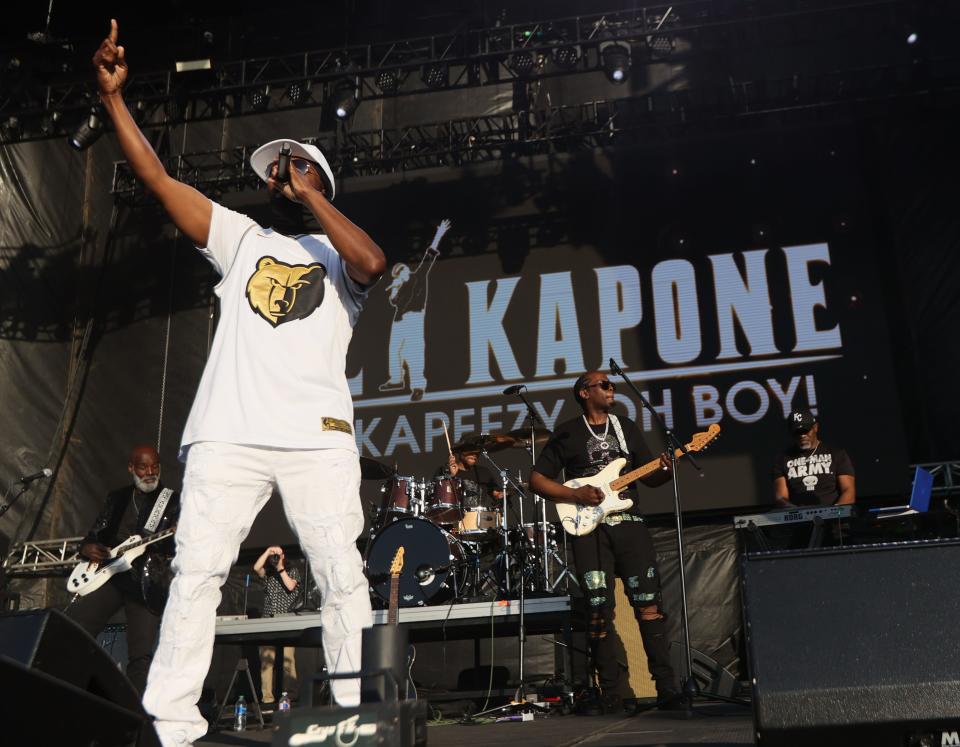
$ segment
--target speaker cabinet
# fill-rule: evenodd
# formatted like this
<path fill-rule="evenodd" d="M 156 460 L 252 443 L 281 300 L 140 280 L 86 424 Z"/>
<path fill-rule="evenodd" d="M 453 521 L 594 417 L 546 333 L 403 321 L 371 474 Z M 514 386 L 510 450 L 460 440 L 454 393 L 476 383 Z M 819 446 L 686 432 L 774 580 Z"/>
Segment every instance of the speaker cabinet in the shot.
<path fill-rule="evenodd" d="M 96 744 L 102 747 L 159 747 L 159 742 L 149 718 L 143 709 L 137 692 L 111 659 L 83 629 L 59 612 L 51 610 L 39 610 L 0 615 L 0 681 L 4 682 L 3 697 L 0 701 L 0 722 L 24 725 L 21 743 L 42 744 Z"/>
<path fill-rule="evenodd" d="M 756 553 L 741 558 L 741 576 L 757 743 L 761 745 L 872 745 L 941 744 L 941 735 L 952 742 L 960 725 L 960 650 L 958 628 L 957 577 L 960 570 L 960 541 L 933 540 L 791 552 Z"/>

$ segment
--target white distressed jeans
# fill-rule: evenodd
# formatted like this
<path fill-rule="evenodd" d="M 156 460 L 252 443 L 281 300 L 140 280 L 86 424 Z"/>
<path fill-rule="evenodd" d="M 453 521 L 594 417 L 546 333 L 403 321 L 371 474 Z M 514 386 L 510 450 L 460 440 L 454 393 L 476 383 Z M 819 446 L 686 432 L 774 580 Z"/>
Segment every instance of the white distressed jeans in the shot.
<path fill-rule="evenodd" d="M 156 718 L 155 725 L 164 747 L 188 744 L 206 734 L 207 724 L 196 705 L 211 662 L 215 631 L 215 614 L 221 600 L 221 589 L 254 520 L 277 486 L 283 499 L 285 513 L 310 563 L 322 596 L 321 626 L 325 659 L 330 672 L 360 671 L 361 629 L 373 625 L 368 586 L 355 542 L 365 524 L 359 495 L 360 471 L 357 454 L 345 449 L 294 450 L 209 442 L 194 443 L 188 452 L 173 566 L 175 572 L 143 701 L 147 712 Z M 336 680 L 331 685 L 337 702 L 345 706 L 359 704 L 360 693 L 358 680 Z"/>

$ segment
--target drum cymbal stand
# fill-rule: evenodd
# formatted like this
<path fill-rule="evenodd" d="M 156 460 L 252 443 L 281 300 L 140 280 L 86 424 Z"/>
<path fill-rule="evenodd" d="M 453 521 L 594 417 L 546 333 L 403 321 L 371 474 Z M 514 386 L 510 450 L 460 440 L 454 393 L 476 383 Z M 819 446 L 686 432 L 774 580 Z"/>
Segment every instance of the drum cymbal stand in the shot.
<path fill-rule="evenodd" d="M 566 580 L 565 593 L 569 595 L 569 585 L 571 581 L 579 590 L 580 586 L 575 574 L 569 569 L 568 559 L 566 530 L 560 529 L 563 536 L 564 550 L 564 556 L 562 559 L 557 553 L 556 548 L 550 548 L 550 554 L 562 569 L 560 573 L 549 588 L 550 592 L 555 592 L 562 581 Z"/>
<path fill-rule="evenodd" d="M 500 475 L 503 488 L 504 543 L 505 549 L 504 556 L 506 567 L 505 577 L 509 592 L 509 542 L 507 530 L 507 515 L 508 485 L 516 491 L 519 517 L 519 528 L 521 537 L 519 559 L 520 567 L 518 596 L 519 604 L 518 642 L 519 657 L 518 672 L 518 688 L 514 700 L 521 703 L 525 702 L 524 670 L 525 644 L 526 635 L 525 626 L 525 583 L 523 575 L 525 564 L 525 542 L 523 512 L 523 505 L 525 494 L 523 488 L 503 469 L 493 459 L 485 449 L 480 453 L 493 467 Z"/>
<path fill-rule="evenodd" d="M 546 499 L 533 493 L 535 510 L 540 519 L 539 536 L 534 538 L 535 543 L 539 543 L 542 579 L 539 590 L 546 592 L 552 592 L 556 584 L 551 585 L 550 572 L 550 565 L 546 511 Z M 526 407 L 527 411 L 526 421 L 529 425 L 530 434 L 527 450 L 530 456 L 531 472 L 536 464 L 536 428 L 538 424 L 546 430 L 546 425 L 523 393 L 524 385 L 518 385 L 515 393 L 522 401 Z M 535 521 L 534 528 L 536 534 L 537 525 Z"/>

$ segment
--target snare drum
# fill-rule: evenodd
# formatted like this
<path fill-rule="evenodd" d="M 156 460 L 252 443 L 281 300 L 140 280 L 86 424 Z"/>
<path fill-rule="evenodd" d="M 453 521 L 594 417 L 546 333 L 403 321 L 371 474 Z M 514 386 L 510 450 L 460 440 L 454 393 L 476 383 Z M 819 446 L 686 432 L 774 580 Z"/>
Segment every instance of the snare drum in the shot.
<path fill-rule="evenodd" d="M 383 496 L 380 509 L 379 520 L 379 526 L 385 526 L 400 518 L 412 516 L 415 496 L 415 478 L 408 476 L 401 476 L 397 475 L 387 481 L 381 489 Z"/>
<path fill-rule="evenodd" d="M 435 478 L 432 483 L 432 488 L 428 485 L 426 497 L 426 505 L 424 513 L 428 519 L 442 526 L 455 526 L 463 516 L 459 485 L 457 480 L 450 478 Z"/>
<path fill-rule="evenodd" d="M 477 508 L 465 511 L 456 533 L 462 537 L 486 535 L 489 531 L 499 529 L 502 525 L 502 518 L 499 511 L 477 507 Z"/>

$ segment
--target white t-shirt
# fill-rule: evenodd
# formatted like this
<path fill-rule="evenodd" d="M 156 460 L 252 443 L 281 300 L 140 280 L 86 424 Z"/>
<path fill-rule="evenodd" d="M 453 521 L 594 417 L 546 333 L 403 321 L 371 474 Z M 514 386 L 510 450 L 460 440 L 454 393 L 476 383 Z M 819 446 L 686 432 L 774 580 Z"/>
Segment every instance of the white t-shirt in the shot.
<path fill-rule="evenodd" d="M 220 300 L 220 319 L 206 366 L 182 437 L 180 455 L 183 460 L 191 443 L 210 441 L 287 448 L 344 448 L 357 451 L 353 431 L 353 407 L 345 372 L 347 351 L 366 291 L 348 275 L 343 261 L 324 235 L 306 235 L 294 239 L 261 227 L 248 217 L 214 202 L 207 248 L 200 249 L 222 277 L 215 290 Z"/>

